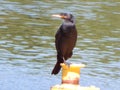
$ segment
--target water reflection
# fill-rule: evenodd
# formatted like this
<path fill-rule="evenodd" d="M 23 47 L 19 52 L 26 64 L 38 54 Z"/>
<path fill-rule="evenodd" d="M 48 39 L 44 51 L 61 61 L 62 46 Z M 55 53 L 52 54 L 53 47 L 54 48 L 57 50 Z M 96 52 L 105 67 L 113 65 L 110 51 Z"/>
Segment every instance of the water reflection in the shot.
<path fill-rule="evenodd" d="M 46 90 L 50 88 L 50 86 L 60 83 L 60 74 L 56 76 L 51 76 L 50 74 L 56 60 L 56 52 L 54 44 L 54 35 L 57 29 L 61 22 L 59 19 L 51 18 L 51 14 L 63 12 L 71 12 L 76 16 L 76 20 L 78 32 L 78 39 L 76 47 L 74 50 L 74 54 L 70 61 L 77 63 L 83 63 L 88 66 L 82 70 L 81 80 L 81 84 L 86 86 L 91 85 L 95 85 L 101 88 L 101 90 L 118 90 L 120 81 L 119 78 L 120 74 L 119 70 L 120 70 L 119 64 L 120 64 L 120 49 L 119 45 L 120 39 L 119 13 L 120 15 L 119 9 L 120 3 L 116 1 L 112 2 L 110 1 L 102 2 L 104 1 L 96 2 L 95 0 L 89 1 L 75 0 L 67 1 L 63 1 L 55 0 L 51 1 L 43 0 L 39 1 L 31 0 L 0 0 L 0 41 L 0 82 L 1 90 L 9 90 L 7 89 L 16 90 L 32 90 L 37 89 Z"/>

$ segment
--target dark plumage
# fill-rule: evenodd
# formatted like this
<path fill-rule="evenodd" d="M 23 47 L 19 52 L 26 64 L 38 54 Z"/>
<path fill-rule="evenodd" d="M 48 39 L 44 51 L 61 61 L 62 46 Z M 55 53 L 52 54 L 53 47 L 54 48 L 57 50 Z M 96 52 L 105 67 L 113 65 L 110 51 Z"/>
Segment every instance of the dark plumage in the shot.
<path fill-rule="evenodd" d="M 58 74 L 61 68 L 60 63 L 64 63 L 66 60 L 72 56 L 73 52 L 72 52 L 74 47 L 75 47 L 76 42 L 77 38 L 77 32 L 75 24 L 75 22 L 74 18 L 72 14 L 63 13 L 56 15 L 53 15 L 53 16 L 62 18 L 63 20 L 64 18 L 64 21 L 60 27 L 59 28 L 57 32 L 56 31 L 55 40 L 55 44 L 57 52 L 57 62 L 52 72 L 52 74 Z"/>

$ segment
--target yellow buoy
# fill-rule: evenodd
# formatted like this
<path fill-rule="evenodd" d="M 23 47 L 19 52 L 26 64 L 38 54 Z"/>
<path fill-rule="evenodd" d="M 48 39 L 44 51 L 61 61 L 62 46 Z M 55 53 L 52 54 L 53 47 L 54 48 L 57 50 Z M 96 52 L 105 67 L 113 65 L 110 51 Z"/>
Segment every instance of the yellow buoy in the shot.
<path fill-rule="evenodd" d="M 80 68 L 82 68 L 86 66 L 83 64 L 72 64 L 69 66 L 63 63 L 61 63 L 62 69 L 62 84 L 74 84 L 78 85 L 79 84 L 80 74 Z"/>
<path fill-rule="evenodd" d="M 101 89 L 94 86 L 86 87 L 84 87 L 79 85 L 80 75 L 80 69 L 86 66 L 83 64 L 70 64 L 70 66 L 67 65 L 63 63 L 61 63 L 62 71 L 62 80 L 61 85 L 56 85 L 52 87 L 51 86 L 51 90 L 99 90 Z"/>

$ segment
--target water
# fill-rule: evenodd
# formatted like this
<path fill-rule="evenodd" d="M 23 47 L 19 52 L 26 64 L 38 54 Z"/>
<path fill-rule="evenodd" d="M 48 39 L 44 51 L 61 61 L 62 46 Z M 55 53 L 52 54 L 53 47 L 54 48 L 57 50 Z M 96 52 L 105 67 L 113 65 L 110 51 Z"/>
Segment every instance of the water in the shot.
<path fill-rule="evenodd" d="M 57 76 L 53 76 L 50 74 L 56 61 L 56 52 L 54 44 L 54 36 L 57 29 L 60 24 L 62 20 L 51 17 L 52 14 L 64 12 L 68 12 L 73 14 L 76 18 L 76 24 L 78 32 L 78 38 L 76 46 L 74 50 L 74 55 L 69 61 L 77 63 L 82 63 L 86 64 L 86 68 L 82 69 L 81 73 L 81 77 L 80 84 L 83 86 L 87 86 L 94 85 L 101 88 L 101 90 L 119 90 L 120 86 L 120 27 L 120 12 L 119 10 L 120 6 L 120 2 L 116 0 L 106 0 L 105 2 L 102 0 L 97 1 L 97 0 L 86 1 L 82 0 L 72 0 L 66 1 L 60 0 L 54 0 L 50 1 L 44 0 L 0 0 L 0 59 L 0 90 L 49 90 L 51 86 L 61 83 L 61 72 Z"/>

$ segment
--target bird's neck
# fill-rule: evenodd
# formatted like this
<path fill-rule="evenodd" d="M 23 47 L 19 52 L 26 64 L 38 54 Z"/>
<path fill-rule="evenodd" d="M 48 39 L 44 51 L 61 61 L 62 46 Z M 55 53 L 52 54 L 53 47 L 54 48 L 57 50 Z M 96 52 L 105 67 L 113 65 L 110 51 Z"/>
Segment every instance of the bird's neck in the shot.
<path fill-rule="evenodd" d="M 69 22 L 75 23 L 75 19 L 71 18 L 73 19 L 67 19 L 64 21 Z"/>
<path fill-rule="evenodd" d="M 66 20 L 63 22 L 63 24 L 68 26 L 69 25 L 75 25 L 75 22 L 74 21 Z"/>

